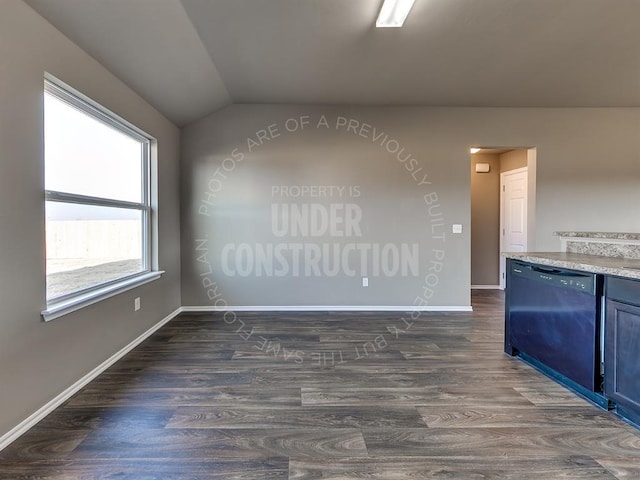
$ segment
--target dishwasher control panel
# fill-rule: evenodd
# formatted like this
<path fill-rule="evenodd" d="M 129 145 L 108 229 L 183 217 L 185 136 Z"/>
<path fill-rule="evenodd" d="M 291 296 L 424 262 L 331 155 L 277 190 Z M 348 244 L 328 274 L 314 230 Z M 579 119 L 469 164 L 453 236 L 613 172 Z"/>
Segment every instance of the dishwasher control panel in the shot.
<path fill-rule="evenodd" d="M 510 263 L 509 275 L 528 278 L 533 281 L 537 281 L 557 286 L 563 288 L 580 291 L 592 295 L 596 293 L 596 285 L 595 274 L 534 264 L 530 264 L 513 260 Z"/>

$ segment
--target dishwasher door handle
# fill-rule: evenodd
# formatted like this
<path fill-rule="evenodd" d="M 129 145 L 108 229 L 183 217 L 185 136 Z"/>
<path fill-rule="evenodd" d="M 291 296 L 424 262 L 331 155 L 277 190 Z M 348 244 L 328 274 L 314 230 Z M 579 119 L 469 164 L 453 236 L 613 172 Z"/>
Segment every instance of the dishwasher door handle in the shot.
<path fill-rule="evenodd" d="M 561 274 L 562 272 L 561 270 L 553 268 L 548 269 L 536 266 L 535 265 L 532 269 L 536 272 L 540 273 L 551 274 Z"/>
<path fill-rule="evenodd" d="M 560 277 L 591 277 L 591 274 L 572 271 L 563 270 L 554 268 L 545 268 L 537 266 L 533 266 L 531 269 L 537 273 L 540 273 L 548 275 L 554 275 Z"/>

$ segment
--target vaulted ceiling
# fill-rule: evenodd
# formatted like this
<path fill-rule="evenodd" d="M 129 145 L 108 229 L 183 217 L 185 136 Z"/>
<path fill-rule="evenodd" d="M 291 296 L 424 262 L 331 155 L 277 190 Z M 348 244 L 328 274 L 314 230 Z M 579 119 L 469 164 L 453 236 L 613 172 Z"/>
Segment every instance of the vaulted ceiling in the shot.
<path fill-rule="evenodd" d="M 375 29 L 375 19 L 383 0 L 25 0 L 28 4 L 178 125 L 184 125 L 231 103 L 276 103 L 517 107 L 563 107 L 640 106 L 640 0 L 418 0 L 402 29 Z"/>

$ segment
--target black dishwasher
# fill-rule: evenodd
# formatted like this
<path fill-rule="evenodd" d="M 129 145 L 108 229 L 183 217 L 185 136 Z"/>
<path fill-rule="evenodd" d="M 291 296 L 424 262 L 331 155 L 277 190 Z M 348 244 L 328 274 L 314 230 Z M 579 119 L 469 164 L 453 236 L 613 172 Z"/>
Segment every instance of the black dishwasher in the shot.
<path fill-rule="evenodd" d="M 505 316 L 505 352 L 523 357 L 540 367 L 559 381 L 584 393 L 602 392 L 601 352 L 602 348 L 601 325 L 601 313 L 603 282 L 602 276 L 585 272 L 556 268 L 509 259 L 507 266 L 507 288 Z"/>

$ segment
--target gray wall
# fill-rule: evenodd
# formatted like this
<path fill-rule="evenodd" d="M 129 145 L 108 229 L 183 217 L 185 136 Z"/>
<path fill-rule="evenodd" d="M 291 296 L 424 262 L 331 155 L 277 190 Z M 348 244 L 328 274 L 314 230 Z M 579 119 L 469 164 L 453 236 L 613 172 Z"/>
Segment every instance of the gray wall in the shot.
<path fill-rule="evenodd" d="M 520 168 L 527 167 L 527 149 L 517 149 L 500 155 L 500 172 L 504 172 Z"/>
<path fill-rule="evenodd" d="M 471 285 L 499 285 L 499 261 L 500 195 L 500 183 L 501 155 L 476 154 L 471 156 Z M 485 173 L 475 173 L 475 167 L 476 163 L 489 163 L 491 172 Z"/>
<path fill-rule="evenodd" d="M 0 1 L 0 304 L 2 308 L 0 319 L 0 436 L 6 432 L 174 310 L 180 305 L 179 220 L 178 176 L 179 130 L 128 88 L 55 29 L 21 1 Z M 45 306 L 43 167 L 43 75 L 46 70 L 133 123 L 159 140 L 158 158 L 159 264 L 167 272 L 161 279 L 45 324 L 39 315 Z M 141 296 L 142 309 L 134 314 L 132 299 Z"/>
<path fill-rule="evenodd" d="M 468 305 L 468 290 L 458 276 L 469 277 L 469 264 L 439 272 L 441 263 L 456 262 L 456 258 L 446 259 L 446 252 L 469 251 L 469 234 L 450 236 L 451 223 L 462 223 L 468 229 L 469 187 L 468 166 L 453 162 L 449 153 L 429 148 L 433 135 L 429 124 L 418 120 L 419 110 L 350 109 L 293 107 L 233 106 L 183 130 L 184 225 L 183 266 L 186 270 L 183 304 L 188 305 L 208 305 L 207 290 L 201 285 L 208 266 L 197 260 L 203 253 L 196 248 L 198 239 L 208 239 L 207 256 L 225 299 L 231 305 L 270 306 L 323 305 L 400 306 L 413 304 L 422 293 L 426 281 L 438 292 L 437 305 Z M 350 277 L 347 267 L 336 276 L 296 274 L 292 272 L 283 276 L 272 274 L 242 276 L 224 271 L 224 246 L 242 243 L 260 247 L 282 243 L 335 244 L 346 249 L 353 243 L 375 246 L 391 245 L 402 252 L 402 244 L 410 245 L 415 269 L 376 275 L 371 265 L 369 287 L 362 288 L 362 269 Z M 290 208 L 302 208 L 306 204 L 349 205 L 358 210 L 358 230 L 348 237 L 329 231 L 322 235 L 297 235 L 291 231 L 280 237 L 272 226 L 279 218 L 270 211 L 273 204 Z M 272 189 L 282 187 L 311 186 L 345 188 L 330 197 L 285 198 Z M 256 139 L 256 132 L 272 126 L 274 138 L 250 149 L 246 138 Z M 307 116 L 309 124 L 295 132 L 295 120 Z M 234 150 L 245 159 L 234 164 L 232 156 Z M 427 280 L 430 265 L 435 269 Z M 352 267 L 360 263 L 351 257 Z M 222 168 L 221 174 L 215 174 L 218 166 Z"/>
<path fill-rule="evenodd" d="M 365 133 L 362 137 L 342 129 L 318 127 L 314 124 L 325 114 L 332 124 L 338 116 L 355 119 L 387 132 L 418 159 L 439 197 L 446 224 L 445 259 L 430 305 L 469 306 L 470 266 L 470 184 L 469 145 L 529 145 L 537 148 L 536 229 L 531 251 L 557 251 L 560 243 L 551 233 L 562 229 L 628 231 L 640 231 L 640 152 L 635 144 L 640 125 L 640 109 L 517 109 L 396 107 L 334 107 L 255 105 L 233 105 L 183 129 L 182 293 L 184 305 L 212 305 L 209 296 L 233 305 L 409 305 L 420 293 L 433 249 L 440 244 L 430 236 L 428 213 L 420 198 L 425 191 L 411 180 L 405 168 Z M 281 241 L 273 236 L 269 206 L 275 200 L 271 195 L 272 185 L 361 185 L 362 189 L 361 206 L 367 242 L 419 242 L 421 263 L 419 277 L 371 278 L 371 287 L 363 288 L 358 277 L 231 277 L 220 268 L 223 245 L 245 242 L 262 244 Z M 281 134 L 249 152 L 246 139 L 271 125 Z M 284 132 L 285 121 L 308 114 L 311 125 L 302 132 Z M 227 161 L 228 176 L 217 184 L 216 170 L 233 151 L 244 156 L 243 162 Z M 463 223 L 463 235 L 451 234 L 451 223 Z M 216 204 L 209 216 L 207 209 L 204 199 Z"/>

